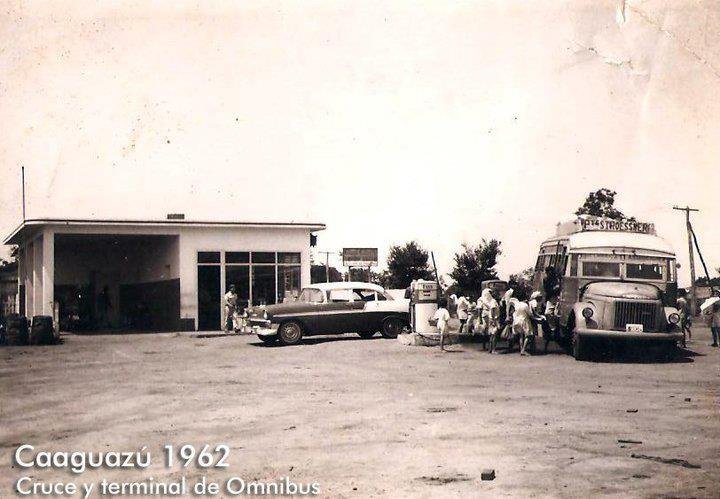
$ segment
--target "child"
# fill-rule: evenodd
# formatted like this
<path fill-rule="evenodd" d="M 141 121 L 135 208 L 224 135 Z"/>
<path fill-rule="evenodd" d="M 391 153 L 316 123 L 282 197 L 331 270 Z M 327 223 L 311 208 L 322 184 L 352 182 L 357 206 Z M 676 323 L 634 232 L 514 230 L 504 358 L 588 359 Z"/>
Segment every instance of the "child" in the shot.
<path fill-rule="evenodd" d="M 432 319 L 430 319 L 430 323 L 436 322 L 436 324 L 440 334 L 440 347 L 441 351 L 444 351 L 444 337 L 448 330 L 448 324 L 450 319 L 450 315 L 447 309 L 447 300 L 441 300 L 439 307 L 435 313 Z"/>

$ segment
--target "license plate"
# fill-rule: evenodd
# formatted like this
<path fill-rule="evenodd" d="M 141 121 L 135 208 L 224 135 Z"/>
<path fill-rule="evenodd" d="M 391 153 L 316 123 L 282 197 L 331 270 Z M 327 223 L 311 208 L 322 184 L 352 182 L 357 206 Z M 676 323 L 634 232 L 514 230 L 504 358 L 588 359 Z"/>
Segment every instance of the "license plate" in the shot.
<path fill-rule="evenodd" d="M 644 328 L 643 324 L 626 324 L 626 332 L 643 332 Z"/>

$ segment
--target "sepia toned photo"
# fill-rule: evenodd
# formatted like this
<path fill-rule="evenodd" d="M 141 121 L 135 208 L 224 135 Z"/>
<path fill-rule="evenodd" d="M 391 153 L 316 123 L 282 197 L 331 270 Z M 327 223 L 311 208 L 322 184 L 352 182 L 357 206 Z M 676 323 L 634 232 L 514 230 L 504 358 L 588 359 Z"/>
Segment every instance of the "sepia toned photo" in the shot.
<path fill-rule="evenodd" d="M 443 1 L 310 0 L 176 1 L 7 0 L 0 8 L 0 342 L 0 497 L 123 497 L 524 498 L 720 498 L 720 202 L 720 3 L 705 0 Z"/>

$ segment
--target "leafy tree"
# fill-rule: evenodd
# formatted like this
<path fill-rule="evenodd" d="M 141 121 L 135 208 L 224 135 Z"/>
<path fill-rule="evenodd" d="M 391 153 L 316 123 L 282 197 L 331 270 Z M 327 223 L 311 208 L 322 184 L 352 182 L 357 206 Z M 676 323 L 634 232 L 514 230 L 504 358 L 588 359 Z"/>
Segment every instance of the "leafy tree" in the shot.
<path fill-rule="evenodd" d="M 325 265 L 321 265 L 311 264 L 311 283 L 319 283 L 326 282 L 326 269 Z M 342 274 L 334 267 L 329 267 L 329 282 L 342 282 Z"/>
<path fill-rule="evenodd" d="M 635 220 L 635 217 L 627 217 L 619 210 L 614 207 L 616 192 L 606 188 L 602 188 L 594 192 L 589 193 L 583 205 L 579 207 L 575 214 L 578 215 L 588 215 L 609 218 L 615 220 Z"/>
<path fill-rule="evenodd" d="M 0 268 L 15 267 L 17 266 L 18 259 L 18 255 L 19 247 L 15 244 L 11 249 L 10 256 L 10 260 L 5 260 L 4 258 L 0 258 Z"/>
<path fill-rule="evenodd" d="M 454 279 L 457 292 L 475 299 L 479 296 L 480 290 L 481 282 L 485 280 L 498 279 L 495 268 L 498 257 L 502 252 L 500 248 L 501 243 L 494 239 L 487 241 L 483 239 L 481 243 L 474 247 L 463 243 L 462 251 L 454 255 L 455 266 L 449 276 Z"/>
<path fill-rule="evenodd" d="M 421 279 L 430 280 L 434 278 L 434 275 L 428 264 L 429 253 L 425 250 L 415 241 L 411 241 L 402 246 L 396 245 L 390 247 L 385 287 L 393 289 L 398 289 L 407 288 L 413 280 Z"/>
<path fill-rule="evenodd" d="M 532 292 L 532 280 L 534 272 L 534 267 L 529 267 L 521 272 L 510 275 L 508 282 L 510 287 L 514 289 L 513 296 L 521 301 L 528 300 Z"/>

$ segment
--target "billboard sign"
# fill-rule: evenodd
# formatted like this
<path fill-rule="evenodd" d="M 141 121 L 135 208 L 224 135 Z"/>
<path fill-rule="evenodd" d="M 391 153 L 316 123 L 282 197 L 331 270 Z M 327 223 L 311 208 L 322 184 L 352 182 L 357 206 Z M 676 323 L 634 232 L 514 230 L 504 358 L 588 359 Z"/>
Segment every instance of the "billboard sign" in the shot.
<path fill-rule="evenodd" d="M 374 267 L 378 265 L 378 248 L 343 248 L 343 265 L 347 267 L 361 267 L 363 268 Z"/>

